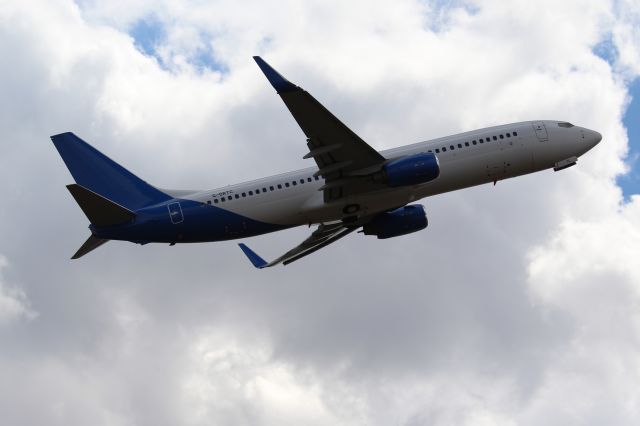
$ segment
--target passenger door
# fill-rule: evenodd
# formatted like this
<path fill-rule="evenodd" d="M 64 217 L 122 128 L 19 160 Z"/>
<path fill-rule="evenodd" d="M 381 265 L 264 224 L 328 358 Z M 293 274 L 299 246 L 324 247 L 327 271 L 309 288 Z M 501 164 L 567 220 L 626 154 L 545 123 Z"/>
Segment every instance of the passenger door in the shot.
<path fill-rule="evenodd" d="M 544 122 L 533 122 L 532 125 L 535 132 L 536 136 L 540 142 L 544 142 L 548 141 L 548 135 Z"/>

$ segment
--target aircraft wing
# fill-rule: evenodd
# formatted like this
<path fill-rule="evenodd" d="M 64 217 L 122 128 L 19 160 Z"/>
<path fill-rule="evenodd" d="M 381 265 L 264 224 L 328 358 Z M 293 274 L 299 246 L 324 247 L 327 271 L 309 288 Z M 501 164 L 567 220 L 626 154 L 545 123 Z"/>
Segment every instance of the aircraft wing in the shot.
<path fill-rule="evenodd" d="M 268 263 L 244 244 L 240 243 L 239 245 L 242 250 L 256 268 L 260 269 L 273 266 L 282 263 L 286 265 L 312 253 L 330 244 L 347 235 L 357 229 L 361 224 L 347 226 L 341 222 L 329 224 L 322 224 L 306 239 L 302 243 L 278 258 Z"/>
<path fill-rule="evenodd" d="M 255 61 L 280 96 L 306 136 L 309 151 L 303 158 L 313 158 L 319 169 L 316 175 L 325 178 L 325 184 L 322 188 L 325 202 L 335 200 L 354 193 L 359 193 L 378 188 L 377 184 L 368 181 L 362 177 L 381 169 L 386 159 L 345 125 L 310 94 L 301 88 L 288 81 L 259 56 L 254 56 Z"/>

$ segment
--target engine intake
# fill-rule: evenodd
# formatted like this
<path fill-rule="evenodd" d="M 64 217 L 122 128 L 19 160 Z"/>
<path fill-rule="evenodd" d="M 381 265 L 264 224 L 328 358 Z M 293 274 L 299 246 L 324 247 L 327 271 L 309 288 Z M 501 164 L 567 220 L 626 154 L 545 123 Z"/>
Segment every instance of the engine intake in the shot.
<path fill-rule="evenodd" d="M 375 235 L 379 239 L 383 239 L 395 237 L 415 232 L 427 228 L 428 222 L 424 206 L 417 204 L 402 207 L 395 210 L 379 214 L 370 222 L 363 226 L 363 231 L 365 235 Z"/>
<path fill-rule="evenodd" d="M 439 163 L 435 154 L 427 152 L 404 157 L 391 161 L 385 165 L 380 175 L 374 177 L 374 180 L 382 181 L 392 187 L 406 186 L 415 185 L 428 182 L 437 178 L 440 173 Z"/>

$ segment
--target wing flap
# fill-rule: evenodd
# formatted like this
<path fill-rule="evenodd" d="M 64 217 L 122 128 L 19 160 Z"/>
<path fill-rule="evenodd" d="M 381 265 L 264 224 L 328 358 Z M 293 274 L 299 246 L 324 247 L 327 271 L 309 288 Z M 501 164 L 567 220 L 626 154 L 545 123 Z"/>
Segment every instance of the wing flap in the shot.
<path fill-rule="evenodd" d="M 306 256 L 311 254 L 320 249 L 332 243 L 354 231 L 357 228 L 345 228 L 338 232 L 325 239 L 321 242 L 315 245 L 308 247 L 307 249 L 296 254 L 290 254 L 288 258 L 282 260 L 283 265 L 287 265 Z"/>
<path fill-rule="evenodd" d="M 311 152 L 315 149 L 337 145 L 341 145 L 326 153 L 319 152 L 314 158 L 316 162 L 320 161 L 319 167 L 323 167 L 328 160 L 334 162 L 353 161 L 353 169 L 363 168 L 379 162 L 384 162 L 385 158 L 345 125 L 310 94 L 302 89 L 279 94 L 281 98 L 308 139 L 308 146 Z"/>

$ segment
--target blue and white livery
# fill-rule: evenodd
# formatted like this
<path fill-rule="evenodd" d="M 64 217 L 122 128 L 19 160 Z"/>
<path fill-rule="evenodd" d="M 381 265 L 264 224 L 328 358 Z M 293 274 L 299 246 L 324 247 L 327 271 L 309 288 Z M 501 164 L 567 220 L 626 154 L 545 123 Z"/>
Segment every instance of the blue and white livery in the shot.
<path fill-rule="evenodd" d="M 307 153 L 303 158 L 315 161 L 314 167 L 206 191 L 166 190 L 152 186 L 107 157 L 72 133 L 63 133 L 50 137 L 76 182 L 67 187 L 89 220 L 91 235 L 72 258 L 79 258 L 110 240 L 121 240 L 142 244 L 157 242 L 170 244 L 219 241 L 249 237 L 301 225 L 318 225 L 308 238 L 290 251 L 270 262 L 264 260 L 243 243 L 239 245 L 253 265 L 259 268 L 291 263 L 359 229 L 365 234 L 384 239 L 415 232 L 428 226 L 424 206 L 410 203 L 429 196 L 552 168 L 557 171 L 576 164 L 577 158 L 598 144 L 602 136 L 597 132 L 561 121 L 541 120 L 516 123 L 486 128 L 378 152 L 346 126 L 306 91 L 288 81 L 258 56 L 253 58 L 284 102 L 306 136 Z"/>

